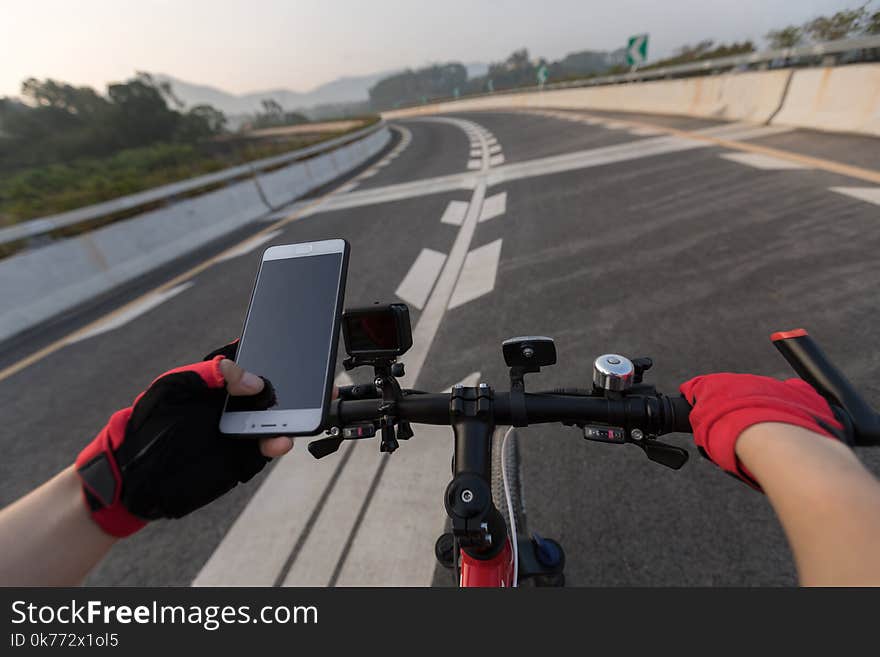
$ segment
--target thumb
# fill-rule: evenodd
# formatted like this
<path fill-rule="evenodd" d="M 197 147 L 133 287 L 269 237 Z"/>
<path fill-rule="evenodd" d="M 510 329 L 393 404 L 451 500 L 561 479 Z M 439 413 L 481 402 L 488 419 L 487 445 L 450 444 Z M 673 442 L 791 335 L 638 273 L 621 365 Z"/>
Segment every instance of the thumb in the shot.
<path fill-rule="evenodd" d="M 237 365 L 232 361 L 228 359 L 224 359 L 220 361 L 220 370 L 226 382 L 226 388 L 230 395 L 237 396 L 250 396 L 258 394 L 264 389 L 264 381 L 257 375 L 247 371 Z"/>

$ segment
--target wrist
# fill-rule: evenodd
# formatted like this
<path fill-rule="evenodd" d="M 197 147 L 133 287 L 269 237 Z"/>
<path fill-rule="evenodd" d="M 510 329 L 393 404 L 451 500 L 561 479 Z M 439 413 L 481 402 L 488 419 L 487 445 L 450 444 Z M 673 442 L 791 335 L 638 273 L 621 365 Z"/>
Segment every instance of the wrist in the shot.
<path fill-rule="evenodd" d="M 746 428 L 740 435 L 736 442 L 735 449 L 736 457 L 760 482 L 769 470 L 780 464 L 793 463 L 805 450 L 823 449 L 857 460 L 853 452 L 843 443 L 829 436 L 792 424 L 776 422 L 762 422 Z"/>

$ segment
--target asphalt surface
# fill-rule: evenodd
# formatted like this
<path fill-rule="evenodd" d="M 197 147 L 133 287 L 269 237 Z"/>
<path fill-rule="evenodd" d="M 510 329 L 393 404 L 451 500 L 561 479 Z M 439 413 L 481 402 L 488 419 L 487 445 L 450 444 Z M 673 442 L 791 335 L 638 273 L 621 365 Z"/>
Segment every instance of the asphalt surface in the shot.
<path fill-rule="evenodd" d="M 502 241 L 494 288 L 481 296 L 445 311 L 417 382 L 420 388 L 441 389 L 475 371 L 500 390 L 508 385 L 499 343 L 508 337 L 530 333 L 555 337 L 559 364 L 528 380 L 529 389 L 588 385 L 593 357 L 606 352 L 652 356 L 655 365 L 646 378 L 668 393 L 693 374 L 735 370 L 787 377 L 790 373 L 767 339 L 770 332 L 805 325 L 874 405 L 880 405 L 880 355 L 876 297 L 880 276 L 879 206 L 830 189 L 871 185 L 819 169 L 761 169 L 720 157 L 731 150 L 703 144 L 700 148 L 508 181 L 489 187 L 486 197 L 506 191 L 506 212 L 477 225 L 470 250 Z M 677 473 L 650 462 L 635 448 L 588 443 L 569 427 L 537 427 L 522 432 L 524 483 L 530 529 L 559 540 L 566 550 L 569 585 L 783 585 L 795 582 L 794 566 L 781 531 L 765 498 L 727 477 L 697 455 L 687 435 L 668 438 L 691 451 L 691 462 Z M 198 358 L 238 334 L 262 248 L 214 265 L 192 279 L 193 286 L 126 325 L 61 349 L 0 382 L 3 460 L 0 464 L 0 504 L 8 503 L 67 466 L 116 409 L 125 406 L 159 372 Z M 390 299 L 423 248 L 449 254 L 460 229 L 439 220 L 451 201 L 469 201 L 471 192 L 462 190 L 316 213 L 288 224 L 266 245 L 343 236 L 353 245 L 346 305 Z M 271 469 L 256 480 L 183 520 L 157 523 L 118 545 L 87 581 L 95 585 L 187 585 L 194 580 Z M 487 129 L 501 145 L 506 164 L 654 139 L 622 130 L 532 114 L 492 112 L 461 115 Z M 469 138 L 456 125 L 430 121 L 402 121 L 413 139 L 398 157 L 359 184 L 355 191 L 465 171 Z M 750 140 L 786 150 L 878 170 L 880 139 L 795 131 Z M 160 281 L 157 273 L 94 305 L 0 347 L 0 364 L 7 365 Z M 660 116 L 619 117 L 684 130 L 711 128 L 719 123 Z M 290 514 L 311 513 L 321 490 L 290 502 Z M 345 525 L 338 534 L 355 549 L 374 538 Z M 872 471 L 880 472 L 880 450 L 859 452 Z M 176 265 L 180 270 L 204 257 L 202 252 Z M 291 458 L 309 459 L 301 441 Z M 449 574 L 438 568 L 434 583 L 448 582 Z"/>

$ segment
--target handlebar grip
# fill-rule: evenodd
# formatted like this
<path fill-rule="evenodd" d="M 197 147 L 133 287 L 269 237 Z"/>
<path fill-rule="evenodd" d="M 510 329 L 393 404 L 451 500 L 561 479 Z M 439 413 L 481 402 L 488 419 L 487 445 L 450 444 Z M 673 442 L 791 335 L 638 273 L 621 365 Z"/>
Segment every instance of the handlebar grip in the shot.
<path fill-rule="evenodd" d="M 845 376 L 831 361 L 804 329 L 796 329 L 791 331 L 778 332 L 771 335 L 771 340 L 795 372 L 830 403 L 844 409 L 852 422 L 856 444 L 865 445 L 880 444 L 880 418 Z"/>
<path fill-rule="evenodd" d="M 689 419 L 689 415 L 692 407 L 684 396 L 668 397 L 672 410 L 671 432 L 692 433 L 692 428 Z"/>

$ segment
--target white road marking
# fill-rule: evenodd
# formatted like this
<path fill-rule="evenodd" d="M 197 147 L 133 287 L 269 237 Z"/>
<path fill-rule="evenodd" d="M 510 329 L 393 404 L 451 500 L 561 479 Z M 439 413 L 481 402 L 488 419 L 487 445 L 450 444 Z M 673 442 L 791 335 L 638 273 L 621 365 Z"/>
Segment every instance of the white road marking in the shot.
<path fill-rule="evenodd" d="M 441 219 L 442 223 L 450 225 L 459 226 L 463 223 L 469 203 L 464 201 L 450 201 Z"/>
<path fill-rule="evenodd" d="M 491 136 L 485 140 L 487 145 L 491 147 L 493 145 L 497 144 L 497 139 L 493 136 Z"/>
<path fill-rule="evenodd" d="M 264 235 L 259 235 L 243 242 L 223 253 L 216 261 L 219 262 L 229 260 L 249 253 L 264 244 L 274 239 L 283 232 L 280 230 L 276 230 Z"/>
<path fill-rule="evenodd" d="M 506 211 L 507 192 L 501 192 L 486 198 L 484 202 L 479 220 L 482 223 L 498 216 L 503 215 Z"/>
<path fill-rule="evenodd" d="M 763 170 L 778 170 L 801 169 L 809 168 L 804 165 L 792 161 L 774 157 L 761 153 L 739 152 L 721 154 L 721 157 L 728 160 Z"/>
<path fill-rule="evenodd" d="M 299 438 L 296 444 L 294 452 L 278 460 L 194 580 L 192 586 L 272 586 L 309 521 L 314 502 L 326 488 L 336 469 L 340 458 L 355 445 L 344 444 L 335 456 L 316 460 L 306 451 L 308 438 Z"/>
<path fill-rule="evenodd" d="M 783 126 L 759 126 L 740 130 L 722 136 L 722 138 L 734 141 L 743 141 L 778 135 L 783 133 L 792 132 L 796 128 Z"/>
<path fill-rule="evenodd" d="M 419 254 L 401 283 L 394 293 L 402 300 L 419 310 L 423 308 L 446 259 L 445 254 L 430 249 L 424 248 Z"/>
<path fill-rule="evenodd" d="M 616 121 L 605 121 L 601 124 L 607 129 L 617 130 L 620 129 L 628 129 L 632 127 L 627 124 Z"/>
<path fill-rule="evenodd" d="M 467 170 L 479 170 L 482 166 L 482 159 L 470 159 L 467 164 Z"/>
<path fill-rule="evenodd" d="M 504 154 L 497 154 L 499 155 L 494 155 L 490 157 L 489 165 L 494 167 L 499 166 L 503 164 L 505 160 Z"/>
<path fill-rule="evenodd" d="M 389 159 L 385 159 L 378 162 L 375 166 L 378 168 L 383 168 L 387 166 L 391 163 Z"/>
<path fill-rule="evenodd" d="M 490 155 L 494 155 L 500 153 L 502 149 L 500 145 L 499 144 L 495 144 L 495 145 L 490 146 L 489 151 Z"/>
<path fill-rule="evenodd" d="M 659 135 L 664 134 L 661 130 L 652 128 L 642 127 L 636 128 L 630 128 L 629 133 L 635 136 L 655 136 Z"/>
<path fill-rule="evenodd" d="M 449 303 L 449 310 L 458 307 L 489 293 L 494 289 L 496 280 L 501 251 L 502 239 L 498 239 L 484 246 L 469 252 L 464 262 L 455 290 Z"/>
<path fill-rule="evenodd" d="M 487 185 L 493 186 L 504 182 L 586 168 L 658 155 L 709 147 L 711 143 L 682 137 L 659 137 L 632 141 L 618 145 L 581 151 L 510 164 L 489 170 Z"/>
<path fill-rule="evenodd" d="M 168 300 L 183 292 L 193 286 L 194 282 L 186 282 L 162 292 L 154 293 L 142 298 L 141 301 L 110 317 L 105 321 L 95 326 L 90 330 L 81 334 L 70 340 L 67 344 L 74 344 L 122 327 Z"/>
<path fill-rule="evenodd" d="M 365 171 L 358 176 L 359 179 L 366 179 L 375 175 L 380 171 L 375 167 Z"/>
<path fill-rule="evenodd" d="M 877 205 L 880 205 L 880 187 L 832 187 L 831 190 L 835 192 Z"/>
<path fill-rule="evenodd" d="M 350 192 L 358 186 L 358 181 L 351 181 L 346 183 L 338 188 L 337 192 L 342 194 Z"/>
<path fill-rule="evenodd" d="M 694 134 L 721 138 L 734 133 L 755 128 L 757 124 L 746 122 L 735 122 L 689 131 Z"/>
<path fill-rule="evenodd" d="M 472 158 L 477 158 L 481 157 L 482 153 L 481 153 L 480 149 L 473 149 L 472 151 L 471 149 L 469 156 Z"/>
<path fill-rule="evenodd" d="M 481 373 L 478 371 L 470 374 L 454 384 L 452 385 L 460 384 L 466 387 L 476 387 L 481 380 Z M 442 391 L 447 393 L 451 392 L 453 386 L 449 386 Z"/>
<path fill-rule="evenodd" d="M 582 169 L 636 159 L 713 146 L 708 142 L 682 137 L 670 136 L 632 141 L 622 144 L 573 152 L 504 165 L 489 170 L 487 185 L 493 186 L 504 182 Z M 323 212 L 395 201 L 457 190 L 474 190 L 481 175 L 475 173 L 460 173 L 406 183 L 401 183 L 332 196 L 310 209 L 305 216 Z"/>
<path fill-rule="evenodd" d="M 430 584 L 434 568 L 431 557 L 431 546 L 443 527 L 442 493 L 448 481 L 451 444 L 449 429 L 441 430 L 416 426 L 417 436 L 391 457 L 379 455 L 375 441 L 356 445 L 351 460 L 302 547 L 302 554 L 309 556 L 296 561 L 284 584 L 300 585 L 301 581 L 330 583 L 331 574 L 327 567 L 337 568 L 345 540 L 354 524 L 351 508 L 364 500 L 380 467 L 387 469 L 380 481 L 335 583 L 339 585 L 376 585 L 389 583 L 425 586 Z M 400 381 L 403 387 L 414 387 L 446 309 L 474 233 L 485 192 L 485 185 L 478 183 L 466 216 L 441 273 L 413 331 L 413 346 L 404 359 L 408 375 Z M 400 555 L 391 560 L 379 556 L 389 554 Z M 370 471 L 373 477 L 362 477 L 362 471 Z M 406 490 L 405 500 L 401 495 L 401 490 Z"/>
<path fill-rule="evenodd" d="M 311 208 L 305 216 L 322 212 L 360 206 L 389 202 L 445 192 L 461 190 L 473 190 L 476 184 L 477 177 L 476 173 L 462 173 L 416 181 L 408 183 L 401 183 L 364 190 L 347 194 L 331 196 L 318 205 Z"/>

